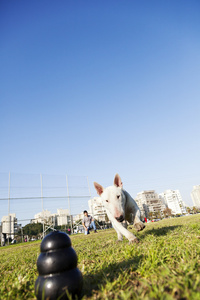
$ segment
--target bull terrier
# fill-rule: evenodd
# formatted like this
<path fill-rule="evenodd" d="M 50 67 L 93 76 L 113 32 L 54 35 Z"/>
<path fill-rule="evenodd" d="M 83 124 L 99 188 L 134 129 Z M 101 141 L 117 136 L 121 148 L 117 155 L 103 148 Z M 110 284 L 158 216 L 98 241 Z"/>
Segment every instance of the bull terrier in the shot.
<path fill-rule="evenodd" d="M 117 233 L 118 237 L 118 241 L 123 241 L 123 235 L 129 240 L 129 244 L 134 243 L 138 243 L 138 240 L 135 235 L 134 235 L 125 228 L 122 223 L 124 220 L 130 223 L 133 221 L 134 226 L 138 232 L 145 228 L 145 225 L 141 222 L 140 217 L 140 210 L 135 200 L 131 197 L 129 193 L 123 189 L 123 185 L 120 176 L 116 173 L 114 180 L 114 185 L 104 188 L 98 183 L 94 182 L 94 186 L 98 194 L 101 198 L 104 206 L 106 210 L 107 215 Z"/>

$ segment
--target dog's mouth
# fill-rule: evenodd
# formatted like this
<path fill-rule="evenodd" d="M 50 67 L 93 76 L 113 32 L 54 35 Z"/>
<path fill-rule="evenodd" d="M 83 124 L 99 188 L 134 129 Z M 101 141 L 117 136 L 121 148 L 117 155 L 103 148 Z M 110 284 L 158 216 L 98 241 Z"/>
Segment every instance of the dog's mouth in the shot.
<path fill-rule="evenodd" d="M 121 214 L 121 216 L 116 218 L 117 221 L 119 222 L 123 222 L 124 220 L 124 218 Z"/>

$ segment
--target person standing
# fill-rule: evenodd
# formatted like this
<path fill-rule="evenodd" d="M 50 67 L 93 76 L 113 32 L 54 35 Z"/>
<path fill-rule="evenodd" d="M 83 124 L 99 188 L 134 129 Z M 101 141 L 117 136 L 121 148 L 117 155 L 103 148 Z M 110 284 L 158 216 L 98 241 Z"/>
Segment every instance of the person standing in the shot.
<path fill-rule="evenodd" d="M 95 233 L 97 233 L 95 223 L 93 217 L 89 215 L 88 214 L 87 210 L 84 210 L 84 216 L 82 222 L 82 224 L 85 230 L 85 235 L 90 234 L 89 230 L 90 232 L 90 228 L 91 229 L 93 228 Z"/>

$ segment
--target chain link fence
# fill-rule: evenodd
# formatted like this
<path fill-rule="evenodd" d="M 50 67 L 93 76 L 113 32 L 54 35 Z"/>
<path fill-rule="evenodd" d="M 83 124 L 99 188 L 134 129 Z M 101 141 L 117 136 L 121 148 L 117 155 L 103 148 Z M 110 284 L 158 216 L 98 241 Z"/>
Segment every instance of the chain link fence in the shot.
<path fill-rule="evenodd" d="M 40 220 L 43 225 L 43 236 L 45 231 L 59 225 L 65 225 L 65 229 L 70 226 L 71 230 L 69 231 L 73 232 L 73 221 L 81 219 L 81 214 L 85 209 L 88 210 L 88 200 L 91 199 L 91 192 L 88 178 L 85 176 L 50 175 L 43 174 L 30 174 L 0 173 L 0 222 L 1 220 L 0 232 L 9 235 L 12 241 L 15 231 L 21 229 L 23 232 L 23 227 L 27 224 L 32 223 L 36 223 Z M 60 222 L 56 221 L 59 214 Z M 82 224 L 79 224 L 75 227 L 79 228 Z"/>

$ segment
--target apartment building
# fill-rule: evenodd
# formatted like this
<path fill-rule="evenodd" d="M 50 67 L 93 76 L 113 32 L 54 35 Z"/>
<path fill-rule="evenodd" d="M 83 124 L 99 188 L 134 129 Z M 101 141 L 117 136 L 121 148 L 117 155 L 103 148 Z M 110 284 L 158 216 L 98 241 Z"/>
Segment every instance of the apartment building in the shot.
<path fill-rule="evenodd" d="M 57 209 L 57 213 L 51 214 L 51 212 L 47 210 L 42 211 L 35 215 L 33 220 L 31 221 L 34 223 L 39 223 L 52 224 L 55 226 L 59 226 L 66 225 L 70 224 L 71 220 L 71 216 L 69 214 L 69 210 L 67 209 Z"/>
<path fill-rule="evenodd" d="M 47 221 L 49 221 L 52 217 L 51 212 L 47 210 L 43 210 L 43 211 L 38 213 L 35 215 L 34 216 L 34 220 L 33 218 L 32 223 L 47 223 Z"/>
<path fill-rule="evenodd" d="M 153 190 L 149 190 L 147 191 L 143 191 L 137 194 L 137 195 L 135 198 L 136 203 L 137 203 L 139 208 L 140 208 L 142 218 L 143 217 L 147 217 L 148 219 L 150 212 L 155 214 L 158 212 L 162 213 L 166 206 L 165 205 L 159 198 L 158 194 Z"/>
<path fill-rule="evenodd" d="M 57 221 L 57 225 L 60 226 L 70 224 L 70 222 L 71 218 L 70 220 L 69 210 L 67 209 L 57 209 L 57 213 L 56 215 Z"/>
<path fill-rule="evenodd" d="M 2 234 L 5 234 L 7 238 L 8 236 L 12 239 L 14 239 L 14 235 L 16 231 L 17 227 L 17 221 L 16 214 L 14 213 L 12 213 L 7 216 L 3 216 L 1 220 L 2 228 Z"/>
<path fill-rule="evenodd" d="M 179 190 L 166 190 L 165 192 L 160 194 L 160 196 L 167 207 L 168 207 L 172 210 L 172 214 L 184 214 L 186 213 L 186 209 L 180 193 Z"/>
<path fill-rule="evenodd" d="M 84 214 L 82 211 L 81 213 L 76 215 L 76 216 L 73 217 L 73 223 L 77 222 L 78 221 L 83 219 L 84 215 Z M 89 214 L 91 213 L 89 212 L 88 212 Z"/>
<path fill-rule="evenodd" d="M 93 198 L 88 201 L 89 209 L 94 218 L 98 220 L 99 221 L 103 221 L 103 222 L 107 221 L 106 218 L 106 211 L 103 205 L 102 201 L 100 197 L 95 197 Z"/>
<path fill-rule="evenodd" d="M 191 193 L 191 197 L 193 202 L 193 205 L 196 207 L 200 207 L 200 185 L 195 185 L 197 186 L 193 186 L 193 189 Z"/>

